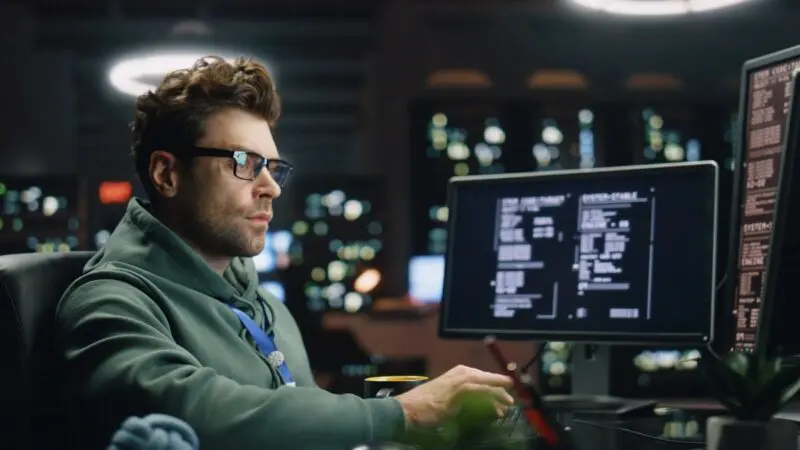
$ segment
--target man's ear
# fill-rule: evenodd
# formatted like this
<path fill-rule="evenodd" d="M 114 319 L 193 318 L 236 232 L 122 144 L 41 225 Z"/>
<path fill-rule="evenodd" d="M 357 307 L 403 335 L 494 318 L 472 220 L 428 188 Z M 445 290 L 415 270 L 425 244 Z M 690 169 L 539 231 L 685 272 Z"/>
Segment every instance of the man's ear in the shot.
<path fill-rule="evenodd" d="M 158 193 L 167 198 L 171 198 L 177 195 L 179 184 L 179 163 L 173 154 L 163 151 L 158 150 L 151 153 L 149 163 L 149 174 L 151 182 Z"/>

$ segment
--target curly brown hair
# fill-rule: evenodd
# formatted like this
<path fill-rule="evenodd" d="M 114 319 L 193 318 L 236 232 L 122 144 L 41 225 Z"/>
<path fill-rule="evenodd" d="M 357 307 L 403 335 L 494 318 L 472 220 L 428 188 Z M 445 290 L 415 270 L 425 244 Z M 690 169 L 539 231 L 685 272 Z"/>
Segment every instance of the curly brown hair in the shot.
<path fill-rule="evenodd" d="M 169 73 L 155 90 L 139 96 L 136 103 L 135 118 L 131 125 L 132 135 L 132 151 L 136 172 L 152 202 L 157 200 L 156 192 L 149 178 L 149 162 L 152 151 L 192 146 L 203 137 L 206 119 L 213 113 L 223 108 L 239 108 L 262 117 L 274 128 L 280 115 L 281 104 L 273 77 L 263 65 L 251 59 L 239 58 L 231 63 L 217 56 L 207 56 L 196 61 L 191 68 L 179 70 Z"/>

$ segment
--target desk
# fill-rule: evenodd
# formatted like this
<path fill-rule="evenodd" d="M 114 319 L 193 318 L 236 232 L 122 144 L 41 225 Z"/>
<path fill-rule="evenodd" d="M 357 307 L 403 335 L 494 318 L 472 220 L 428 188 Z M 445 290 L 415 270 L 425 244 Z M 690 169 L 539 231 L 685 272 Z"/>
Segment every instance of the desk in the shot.
<path fill-rule="evenodd" d="M 649 450 L 692 449 L 705 450 L 704 437 L 698 437 L 683 439 L 670 438 L 663 436 L 664 426 L 669 419 L 665 417 L 656 417 L 619 421 L 607 420 L 596 414 L 567 413 L 558 415 L 560 424 L 565 425 L 574 444 L 573 450 Z M 532 434 L 525 423 L 520 421 L 506 437 L 498 440 L 488 441 L 473 445 L 458 444 L 453 450 L 539 450 L 546 448 L 532 438 L 525 440 L 523 436 Z"/>
<path fill-rule="evenodd" d="M 708 406 L 715 406 L 713 402 L 698 400 L 685 400 L 680 402 L 689 408 L 701 406 L 701 412 L 682 411 L 684 420 L 696 420 L 699 427 L 695 436 L 681 438 L 670 436 L 665 427 L 675 416 L 669 415 L 630 419 L 616 420 L 611 416 L 595 413 L 563 413 L 558 416 L 559 422 L 567 427 L 575 444 L 574 450 L 667 450 L 675 449 L 688 450 L 705 450 L 705 437 L 701 435 L 704 431 L 706 418 L 709 414 L 716 415 L 717 409 L 709 410 Z M 543 447 L 537 445 L 535 440 L 530 440 L 529 445 L 523 445 L 523 438 L 516 442 L 504 442 L 500 445 L 483 444 L 464 447 L 457 447 L 452 450 L 539 450 Z M 800 416 L 800 403 L 793 403 L 781 414 L 782 418 L 798 420 Z M 529 433 L 525 422 L 520 422 L 514 429 L 521 433 Z M 399 447 L 375 447 L 376 450 L 406 450 Z M 677 405 L 678 401 L 664 401 L 665 404 L 672 403 Z"/>
<path fill-rule="evenodd" d="M 723 411 L 717 402 L 706 399 L 688 399 L 684 400 L 664 400 L 659 402 L 659 407 L 671 408 L 680 413 L 682 424 L 694 420 L 699 427 L 691 436 L 679 438 L 671 437 L 666 425 L 675 419 L 674 413 L 661 416 L 615 421 L 603 418 L 595 414 L 574 414 L 570 417 L 560 417 L 560 422 L 570 427 L 577 446 L 576 450 L 630 450 L 669 449 L 696 449 L 705 450 L 704 438 L 706 418 L 719 414 Z M 777 415 L 778 418 L 800 422 L 800 402 L 793 402 Z M 691 444 L 696 441 L 699 445 Z"/>
<path fill-rule="evenodd" d="M 658 407 L 674 408 L 692 411 L 714 410 L 716 411 L 723 410 L 722 406 L 717 402 L 711 399 L 667 399 L 659 401 Z M 795 421 L 800 423 L 800 400 L 794 400 L 788 404 L 786 408 L 775 416 L 778 418 Z"/>
<path fill-rule="evenodd" d="M 664 428 L 670 418 L 662 417 L 616 421 L 604 421 L 589 417 L 576 415 L 574 420 L 562 420 L 569 426 L 576 445 L 576 450 L 646 450 L 693 449 L 704 450 L 703 436 L 681 439 L 671 438 L 664 436 Z"/>

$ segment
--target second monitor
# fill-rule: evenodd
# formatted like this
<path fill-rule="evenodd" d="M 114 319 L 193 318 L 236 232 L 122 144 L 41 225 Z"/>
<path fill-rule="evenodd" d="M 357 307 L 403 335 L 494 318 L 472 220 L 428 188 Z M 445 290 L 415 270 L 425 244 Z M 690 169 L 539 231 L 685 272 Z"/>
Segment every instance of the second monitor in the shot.
<path fill-rule="evenodd" d="M 452 178 L 449 188 L 450 221 L 440 328 L 442 337 L 475 338 L 492 334 L 504 339 L 552 340 L 597 343 L 635 343 L 698 344 L 711 342 L 713 331 L 713 307 L 716 288 L 715 273 L 717 202 L 717 164 L 709 162 L 639 166 L 578 171 L 544 172 Z"/>

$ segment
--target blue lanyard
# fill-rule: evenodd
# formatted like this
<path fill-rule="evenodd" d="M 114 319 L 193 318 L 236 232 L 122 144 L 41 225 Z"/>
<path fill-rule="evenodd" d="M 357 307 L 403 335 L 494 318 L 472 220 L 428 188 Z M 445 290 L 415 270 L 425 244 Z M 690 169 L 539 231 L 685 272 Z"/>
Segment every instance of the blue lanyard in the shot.
<path fill-rule="evenodd" d="M 229 305 L 230 309 L 235 313 L 256 343 L 259 350 L 264 355 L 271 366 L 279 371 L 285 385 L 291 386 L 295 385 L 290 371 L 286 363 L 284 355 L 278 349 L 274 341 L 272 334 L 268 334 L 250 317 L 239 309 Z"/>

